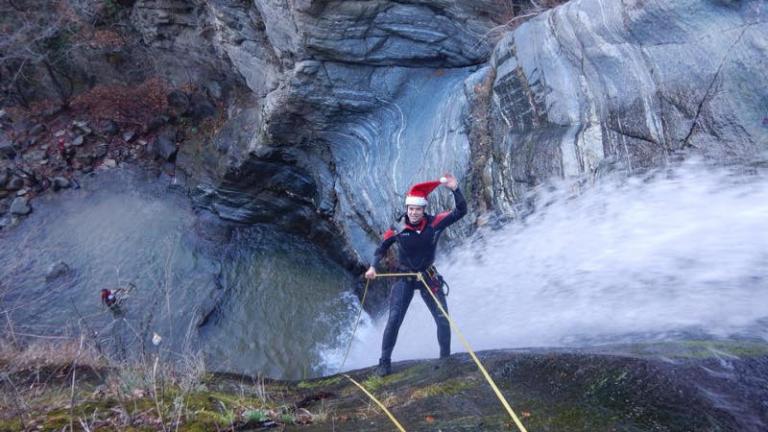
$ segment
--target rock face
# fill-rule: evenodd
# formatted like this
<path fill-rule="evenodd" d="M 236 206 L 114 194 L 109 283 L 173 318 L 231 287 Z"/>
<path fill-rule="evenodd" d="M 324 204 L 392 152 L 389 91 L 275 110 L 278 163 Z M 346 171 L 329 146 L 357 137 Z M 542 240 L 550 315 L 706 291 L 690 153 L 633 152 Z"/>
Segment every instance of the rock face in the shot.
<path fill-rule="evenodd" d="M 764 344 L 714 344 L 710 349 L 707 342 L 682 343 L 624 347 L 606 347 L 602 353 L 568 352 L 549 353 L 496 351 L 480 353 L 480 359 L 527 430 L 560 431 L 658 430 L 671 431 L 763 431 L 768 424 L 763 386 L 768 378 L 768 362 Z M 407 430 L 473 431 L 502 431 L 517 430 L 502 406 L 467 354 L 460 354 L 441 364 L 438 360 L 404 362 L 394 365 L 393 374 L 382 379 L 372 375 L 373 369 L 353 372 L 349 374 L 378 397 L 386 394 L 388 408 Z M 335 429 L 341 431 L 375 431 L 392 429 L 385 415 L 362 419 L 355 414 L 363 394 L 344 378 L 337 376 L 303 382 L 299 386 L 310 390 L 301 405 L 312 411 L 322 403 L 347 421 L 335 423 Z M 305 426 L 305 430 L 327 430 L 327 425 Z"/>
<path fill-rule="evenodd" d="M 768 133 L 764 120 L 766 89 L 761 83 L 768 81 L 768 16 L 764 3 L 757 1 L 738 2 L 689 0 L 672 2 L 656 1 L 607 2 L 599 0 L 583 0 L 566 3 L 525 23 L 498 43 L 491 60 L 493 87 L 490 110 L 493 115 L 492 157 L 487 162 L 486 170 L 493 172 L 491 183 L 486 184 L 495 207 L 505 207 L 530 185 L 552 176 L 575 176 L 595 171 L 609 163 L 631 171 L 665 164 L 684 152 L 728 163 L 752 163 L 764 160 Z"/>
<path fill-rule="evenodd" d="M 396 2 L 392 1 L 287 3 L 280 1 L 263 1 L 247 12 L 252 18 L 246 32 L 228 29 L 220 40 L 222 48 L 243 77 L 256 98 L 235 111 L 214 141 L 181 148 L 178 163 L 198 184 L 193 193 L 203 205 L 225 218 L 244 222 L 265 221 L 306 235 L 336 251 L 341 250 L 348 266 L 370 258 L 374 239 L 390 224 L 409 184 L 422 178 L 439 176 L 445 169 L 465 173 L 469 146 L 464 130 L 462 80 L 489 57 L 491 47 L 484 37 L 501 9 L 497 2 Z M 220 3 L 210 10 L 218 17 L 226 17 L 231 26 L 242 22 L 245 11 Z M 230 37 L 241 41 L 236 47 Z M 397 206 L 382 206 L 383 201 Z"/>
<path fill-rule="evenodd" d="M 662 165 L 693 153 L 729 164 L 762 162 L 768 141 L 767 80 L 768 9 L 761 0 L 605 1 L 601 0 L 543 1 L 536 4 L 563 4 L 522 22 L 521 15 L 529 15 L 531 2 L 486 0 L 253 1 L 140 0 L 120 3 L 119 15 L 131 30 L 122 36 L 122 45 L 76 47 L 67 61 L 81 66 L 104 82 L 140 83 L 159 70 L 175 88 L 195 87 L 170 93 L 166 102 L 195 125 L 217 115 L 209 133 L 180 138 L 177 155 L 174 141 L 162 140 L 154 149 L 160 159 L 174 161 L 197 203 L 225 219 L 248 223 L 265 222 L 313 239 L 351 269 L 368 262 L 379 236 L 401 211 L 403 195 L 411 183 L 454 171 L 462 180 L 470 202 L 470 215 L 447 233 L 450 238 L 470 231 L 478 216 L 490 210 L 508 215 L 528 189 L 550 178 L 588 175 L 616 168 L 632 171 Z M 449 193 L 437 192 L 428 211 L 438 211 L 453 204 Z M 498 27 L 517 15 L 519 28 Z"/>
<path fill-rule="evenodd" d="M 452 170 L 464 178 L 476 211 L 495 210 L 507 213 L 527 189 L 552 177 L 580 176 L 615 166 L 630 171 L 664 164 L 690 153 L 728 162 L 754 162 L 764 152 L 768 134 L 765 124 L 766 41 L 768 14 L 760 2 L 663 1 L 611 2 L 580 0 L 547 11 L 506 34 L 491 52 L 486 35 L 502 12 L 490 2 L 307 2 L 292 5 L 278 0 L 257 2 L 247 51 L 221 42 L 236 66 L 257 98 L 234 115 L 213 143 L 217 151 L 206 150 L 209 169 L 205 175 L 188 167 L 192 178 L 199 178 L 198 197 L 224 217 L 244 221 L 268 219 L 290 230 L 304 226 L 307 235 L 339 242 L 354 260 L 368 261 L 378 235 L 393 221 L 409 184 Z M 433 211 L 452 205 L 449 194 L 437 194 Z M 470 228 L 472 214 L 451 235 Z"/>

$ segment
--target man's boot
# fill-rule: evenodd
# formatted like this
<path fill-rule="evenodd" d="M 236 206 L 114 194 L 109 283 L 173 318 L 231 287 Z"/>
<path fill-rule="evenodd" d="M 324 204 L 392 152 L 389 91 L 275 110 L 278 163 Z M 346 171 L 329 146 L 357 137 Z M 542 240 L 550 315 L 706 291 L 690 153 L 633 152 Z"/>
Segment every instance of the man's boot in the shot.
<path fill-rule="evenodd" d="M 388 359 L 380 359 L 379 364 L 376 370 L 376 374 L 381 377 L 388 376 L 391 372 L 391 361 Z"/>
<path fill-rule="evenodd" d="M 444 368 L 452 364 L 453 363 L 451 360 L 452 358 L 450 354 L 441 353 L 441 354 L 438 361 L 433 365 L 433 369 L 438 370 L 436 369 Z"/>

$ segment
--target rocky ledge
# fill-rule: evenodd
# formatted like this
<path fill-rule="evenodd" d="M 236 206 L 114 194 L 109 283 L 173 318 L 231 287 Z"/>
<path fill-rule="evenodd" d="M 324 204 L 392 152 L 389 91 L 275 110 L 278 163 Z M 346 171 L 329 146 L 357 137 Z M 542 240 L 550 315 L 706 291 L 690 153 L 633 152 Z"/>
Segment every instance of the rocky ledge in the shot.
<path fill-rule="evenodd" d="M 764 390 L 768 384 L 768 346 L 763 342 L 732 342 L 689 341 L 672 343 L 613 346 L 594 350 L 488 351 L 478 354 L 528 431 L 764 431 L 768 425 L 768 401 Z M 0 362 L 9 379 L 2 381 L 3 394 L 22 397 L 26 389 L 50 389 L 24 401 L 30 405 L 20 414 L 12 396 L 1 400 L 0 430 L 58 430 L 72 422 L 101 430 L 157 430 L 167 427 L 177 430 L 262 430 L 279 427 L 283 430 L 326 431 L 372 431 L 395 430 L 387 417 L 346 377 L 339 375 L 297 382 L 276 381 L 224 374 L 205 374 L 198 380 L 189 374 L 167 373 L 155 363 L 143 371 L 124 367 L 81 367 L 76 372 L 78 388 L 71 388 L 71 366 L 15 370 L 6 363 Z M 408 431 L 508 431 L 517 429 L 467 354 L 458 354 L 447 360 L 406 361 L 395 364 L 393 374 L 381 379 L 369 368 L 348 373 L 386 405 Z M 56 399 L 57 382 L 66 388 Z"/>

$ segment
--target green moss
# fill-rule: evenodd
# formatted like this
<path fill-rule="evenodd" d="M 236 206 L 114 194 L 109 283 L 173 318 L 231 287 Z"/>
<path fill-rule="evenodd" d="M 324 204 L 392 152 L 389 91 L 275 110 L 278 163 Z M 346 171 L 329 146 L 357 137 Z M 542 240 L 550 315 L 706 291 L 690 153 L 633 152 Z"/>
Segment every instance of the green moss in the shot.
<path fill-rule="evenodd" d="M 759 342 L 743 341 L 688 340 L 688 341 L 658 343 L 652 344 L 638 344 L 628 346 L 629 352 L 636 355 L 645 356 L 654 356 L 663 355 L 667 357 L 687 359 L 705 359 L 723 355 L 741 357 L 756 357 L 768 355 L 768 344 Z"/>
<path fill-rule="evenodd" d="M 327 387 L 332 386 L 338 384 L 342 381 L 342 376 L 338 375 L 322 379 L 306 381 L 302 381 L 298 383 L 297 387 L 301 389 L 312 389 L 320 387 Z"/>
<path fill-rule="evenodd" d="M 461 392 L 466 389 L 473 387 L 475 383 L 472 383 L 463 378 L 459 379 L 452 379 L 441 383 L 433 384 L 427 386 L 416 390 L 412 393 L 411 398 L 416 399 L 428 398 L 436 396 L 450 396 Z"/>
<path fill-rule="evenodd" d="M 377 375 L 373 374 L 361 383 L 367 390 L 372 392 L 384 386 L 390 385 L 398 382 L 411 380 L 416 377 L 421 376 L 431 367 L 426 364 L 419 364 L 408 368 L 400 372 L 391 374 L 384 377 L 380 377 Z"/>
<path fill-rule="evenodd" d="M 0 419 L 0 432 L 5 432 L 18 431 L 23 430 L 21 425 L 21 421 L 17 418 L 13 418 L 5 420 Z"/>
<path fill-rule="evenodd" d="M 266 412 L 261 410 L 247 410 L 243 415 L 244 419 L 248 422 L 262 422 L 268 419 L 268 416 Z"/>

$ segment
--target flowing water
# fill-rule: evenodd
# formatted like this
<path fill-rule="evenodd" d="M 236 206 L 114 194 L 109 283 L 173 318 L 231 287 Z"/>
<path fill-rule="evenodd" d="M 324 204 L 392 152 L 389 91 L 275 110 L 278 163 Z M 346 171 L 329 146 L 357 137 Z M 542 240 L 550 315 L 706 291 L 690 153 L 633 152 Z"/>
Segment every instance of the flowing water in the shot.
<path fill-rule="evenodd" d="M 209 369 L 294 378 L 317 375 L 322 344 L 331 343 L 354 316 L 354 300 L 350 293 L 352 280 L 319 250 L 301 239 L 263 226 L 230 227 L 197 215 L 184 195 L 168 189 L 168 184 L 137 170 L 118 169 L 82 181 L 82 188 L 33 200 L 34 212 L 17 227 L 0 236 L 0 311 L 4 315 L 2 333 L 10 332 L 9 321 L 16 336 L 37 339 L 97 333 L 96 342 L 117 358 L 128 358 L 142 352 L 176 358 L 204 352 Z M 136 285 L 116 314 L 100 304 L 99 289 L 123 287 Z M 52 266 L 63 261 L 71 270 L 65 275 L 46 279 Z M 155 332 L 164 339 L 157 348 L 149 342 Z"/>
<path fill-rule="evenodd" d="M 208 368 L 286 378 L 299 378 L 338 371 L 360 302 L 350 293 L 354 280 L 313 246 L 299 238 L 263 226 L 233 227 L 196 213 L 184 195 L 168 189 L 168 184 L 134 170 L 118 169 L 82 181 L 82 188 L 35 199 L 33 214 L 0 237 L 0 312 L 4 312 L 2 333 L 10 332 L 9 321 L 18 337 L 65 336 L 96 332 L 101 347 L 120 359 L 146 352 L 173 357 L 204 352 Z M 747 338 L 768 341 L 768 175 L 692 164 L 636 177 L 601 178 L 592 184 L 562 184 L 543 187 L 531 194 L 529 210 L 506 223 L 483 229 L 439 258 L 438 265 L 451 285 L 448 309 L 475 349 L 582 346 L 622 342 L 675 340 L 682 338 Z M 419 296 L 414 298 L 394 353 L 395 360 L 437 356 L 435 327 Z M 344 369 L 367 366 L 376 363 L 385 317 L 364 316 Z M 99 303 L 98 289 L 129 285 L 137 286 L 116 315 Z M 64 261 L 71 269 L 67 274 L 46 281 L 51 265 Z M 154 332 L 164 338 L 158 348 L 149 342 Z M 453 350 L 464 350 L 454 335 Z"/>
<path fill-rule="evenodd" d="M 530 196 L 533 212 L 495 229 L 484 229 L 448 254 L 440 257 L 437 264 L 451 285 L 448 310 L 475 349 L 534 347 L 593 346 L 608 343 L 678 340 L 684 338 L 747 338 L 768 341 L 768 175 L 706 166 L 700 163 L 690 163 L 681 167 L 628 178 L 619 176 L 601 179 L 590 185 L 561 184 L 543 187 Z M 406 317 L 393 356 L 395 360 L 438 356 L 434 322 L 417 294 Z M 345 369 L 376 364 L 386 315 L 377 320 L 367 317 L 357 333 Z M 344 349 L 327 349 L 325 359 L 330 368 L 339 368 Z M 455 351 L 465 350 L 454 335 L 452 346 Z"/>

